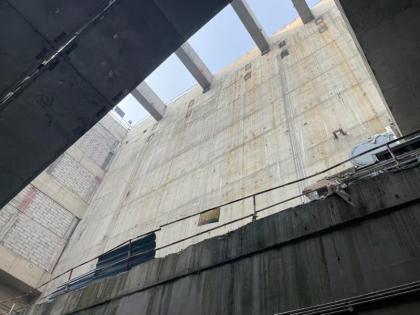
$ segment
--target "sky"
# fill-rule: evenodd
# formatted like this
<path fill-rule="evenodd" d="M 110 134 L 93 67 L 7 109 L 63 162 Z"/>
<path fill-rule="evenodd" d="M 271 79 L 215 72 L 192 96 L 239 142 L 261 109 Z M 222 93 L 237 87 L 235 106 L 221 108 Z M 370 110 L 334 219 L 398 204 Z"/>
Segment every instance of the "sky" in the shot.
<path fill-rule="evenodd" d="M 230 5 L 228 6 L 188 40 L 191 45 L 213 73 L 217 73 L 256 46 L 252 39 Z M 145 81 L 166 104 L 190 89 L 197 83 L 194 79 L 173 53 L 162 65 L 160 65 Z M 246 0 L 269 37 L 297 17 L 297 13 L 292 4 L 292 0 Z M 129 95 L 117 105 L 127 114 L 123 118 L 127 121 L 131 120 L 134 124 L 150 116 L 132 96 Z M 320 0 L 306 0 L 310 7 L 314 5 Z"/>

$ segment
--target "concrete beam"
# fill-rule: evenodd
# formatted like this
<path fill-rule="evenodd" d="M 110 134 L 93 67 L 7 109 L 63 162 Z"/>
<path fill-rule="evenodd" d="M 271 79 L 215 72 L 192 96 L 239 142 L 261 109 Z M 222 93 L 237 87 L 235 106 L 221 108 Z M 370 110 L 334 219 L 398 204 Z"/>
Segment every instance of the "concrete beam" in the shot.
<path fill-rule="evenodd" d="M 158 121 L 162 119 L 167 106 L 164 103 L 144 81 L 134 90 L 131 93 L 136 100 L 149 112 L 152 117 Z"/>
<path fill-rule="evenodd" d="M 269 40 L 262 27 L 259 23 L 248 4 L 247 5 L 246 0 L 234 0 L 231 4 L 234 10 L 242 22 L 261 52 L 263 54 L 267 53 L 270 49 Z"/>
<path fill-rule="evenodd" d="M 305 0 L 292 0 L 293 4 L 297 11 L 303 23 L 306 24 L 314 19 L 314 17 L 308 5 Z"/>
<path fill-rule="evenodd" d="M 206 92 L 210 87 L 213 79 L 213 75 L 202 60 L 190 45 L 186 41 L 175 53 L 180 60 L 189 71 L 195 79 L 200 85 L 203 89 L 203 92 Z"/>

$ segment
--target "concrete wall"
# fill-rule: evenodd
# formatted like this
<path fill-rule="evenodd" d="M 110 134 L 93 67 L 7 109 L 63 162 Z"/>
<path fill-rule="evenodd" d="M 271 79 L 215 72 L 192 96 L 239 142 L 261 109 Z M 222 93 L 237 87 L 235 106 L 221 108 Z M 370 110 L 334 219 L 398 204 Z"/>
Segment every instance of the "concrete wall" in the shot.
<path fill-rule="evenodd" d="M 0 292 L 2 299 L 13 298 L 17 296 L 21 296 L 28 291 L 28 286 L 18 281 L 14 278 L 9 276 L 6 272 L 0 270 Z M 33 300 L 36 295 L 36 292 L 34 292 L 34 295 L 30 295 L 26 297 L 13 301 L 13 303 L 8 303 L 0 304 L 0 314 L 9 314 L 11 307 L 14 303 L 16 309 L 23 307 L 28 304 Z"/>
<path fill-rule="evenodd" d="M 40 283 L 48 279 L 77 224 L 83 216 L 94 193 L 102 180 L 115 152 L 128 131 L 117 121 L 109 115 L 95 126 L 39 176 L 0 211 L 0 272 L 7 275 L 0 289 L 0 301 L 8 296 L 7 292 L 19 290 L 15 283 L 25 284 L 27 290 L 37 287 Z"/>
<path fill-rule="evenodd" d="M 387 110 L 372 80 L 343 19 L 333 1 L 325 0 L 313 10 L 317 20 L 305 25 L 298 20 L 287 26 L 272 38 L 271 51 L 263 56 L 255 49 L 216 76 L 211 89 L 204 94 L 196 87 L 170 104 L 163 120 L 158 123 L 148 120 L 131 130 L 94 198 L 84 218 L 76 230 L 57 268 L 57 273 L 66 270 L 83 261 L 96 256 L 124 241 L 157 228 L 171 221 L 274 186 L 321 170 L 348 157 L 352 148 L 358 143 L 377 133 L 383 132 L 390 120 Z M 253 213 L 252 198 L 221 209 L 220 223 L 198 226 L 198 214 L 185 221 L 163 227 L 157 234 L 158 247 Z M 260 196 L 257 200 L 258 208 L 300 193 L 308 182 Z M 252 219 L 248 218 L 236 223 L 158 252 L 160 257 L 206 238 L 235 229 Z M 281 210 L 297 202 L 279 206 L 261 213 L 262 217 Z M 75 275 L 84 272 L 93 266 L 94 262 L 89 266 L 75 271 Z M 345 132 L 336 138 L 333 133 L 340 128 Z M 284 40 L 286 45 L 280 48 L 279 43 Z"/>
<path fill-rule="evenodd" d="M 420 4 L 418 0 L 339 0 L 359 42 L 362 49 L 373 71 L 386 100 L 402 132 L 408 133 L 420 129 L 420 117 L 418 113 L 420 94 L 420 31 Z"/>
<path fill-rule="evenodd" d="M 417 188 L 420 184 L 420 168 L 385 174 L 350 184 L 347 191 L 355 205 L 350 205 L 336 195 L 329 198 L 286 210 L 248 225 L 222 237 L 214 238 L 192 246 L 180 253 L 150 261 L 127 272 L 91 285 L 84 289 L 60 296 L 53 301 L 32 307 L 26 315 L 49 314 L 102 314 L 163 314 L 178 315 L 191 314 L 270 315 L 357 296 L 420 280 L 420 194 Z M 413 315 L 420 313 L 419 291 L 410 294 L 342 309 L 339 313 Z M 327 314 L 323 311 L 310 314 Z"/>

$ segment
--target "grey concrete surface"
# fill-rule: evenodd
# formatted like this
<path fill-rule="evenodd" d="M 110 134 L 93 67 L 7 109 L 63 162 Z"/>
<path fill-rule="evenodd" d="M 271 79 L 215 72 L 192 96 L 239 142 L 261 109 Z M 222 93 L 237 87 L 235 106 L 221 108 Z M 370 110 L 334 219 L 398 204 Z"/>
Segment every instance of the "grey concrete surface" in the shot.
<path fill-rule="evenodd" d="M 178 49 L 177 49 L 175 53 L 180 60 L 203 89 L 205 93 L 210 87 L 213 79 L 213 75 L 202 60 L 188 42 L 186 42 Z"/>
<path fill-rule="evenodd" d="M 172 53 L 196 31 L 228 4 L 230 0 L 215 0 L 200 2 L 191 0 L 171 1 L 166 0 L 144 1 L 125 0 L 111 1 L 92 0 L 71 2 L 62 0 L 53 3 L 49 0 L 26 1 L 14 0 L 0 0 L 0 7 L 0 70 L 0 142 L 4 148 L 10 148 L 7 153 L 0 155 L 0 208 L 4 205 L 26 185 L 106 114 L 117 103 L 137 86 Z M 28 156 L 32 159 L 22 159 Z"/>
<path fill-rule="evenodd" d="M 270 49 L 269 37 L 268 38 L 259 22 L 247 3 L 246 0 L 234 0 L 231 4 L 234 10 L 240 19 L 261 52 L 263 54 L 267 53 Z"/>
<path fill-rule="evenodd" d="M 385 174 L 350 185 L 348 191 L 356 207 L 352 206 L 335 196 L 284 211 L 243 227 L 222 237 L 213 238 L 192 246 L 179 253 L 151 261 L 128 272 L 92 285 L 84 289 L 58 297 L 55 301 L 35 306 L 25 314 L 239 314 L 270 314 L 323 303 L 391 287 L 420 279 L 420 252 L 419 248 L 420 230 L 420 194 L 417 189 L 420 184 L 420 168 Z M 376 305 L 365 314 L 418 314 L 420 307 L 416 296 L 407 301 L 395 301 L 385 305 Z"/>
<path fill-rule="evenodd" d="M 62 272 L 127 240 L 165 225 L 157 234 L 158 247 L 203 232 L 201 236 L 157 252 L 160 257 L 180 250 L 203 239 L 226 233 L 248 223 L 247 219 L 223 226 L 229 222 L 252 214 L 252 199 L 221 207 L 219 222 L 209 225 L 198 226 L 200 212 L 248 195 L 286 183 L 322 170 L 346 159 L 354 146 L 375 134 L 384 132 L 389 123 L 387 110 L 374 85 L 345 23 L 333 1 L 327 0 L 313 8 L 315 15 L 324 19 L 322 24 L 304 24 L 298 19 L 283 28 L 271 38 L 274 46 L 265 56 L 256 48 L 215 75 L 211 89 L 204 94 L 198 85 L 169 104 L 162 120 L 158 122 L 151 118 L 133 127 L 129 132 L 82 221 L 77 228 L 56 269 L 56 273 Z M 256 207 L 260 209 L 299 194 L 314 179 L 258 196 Z M 258 217 L 264 217 L 301 202 L 303 198 L 262 211 Z M 347 132 L 337 139 L 333 133 L 340 128 Z M 167 223 L 186 216 L 191 218 L 172 224 Z M 217 230 L 206 232 L 209 228 L 218 226 Z M 281 57 L 286 49 L 289 55 Z"/>
<path fill-rule="evenodd" d="M 107 169 L 120 144 L 127 132 L 126 128 L 109 114 L 97 124 L 71 147 L 46 170 L 37 177 L 8 203 L 5 207 L 0 209 L 0 302 L 14 295 L 9 292 L 20 291 L 13 296 L 19 296 L 36 288 L 49 278 L 67 242 L 70 238 L 78 222 L 83 218 L 90 201 L 105 174 Z M 9 308 L 14 304 L 20 305 L 27 302 L 25 298 L 2 303 Z"/>
<path fill-rule="evenodd" d="M 132 92 L 133 97 L 146 109 L 153 118 L 157 121 L 161 120 L 166 110 L 166 106 L 157 94 L 148 86 L 146 82 L 142 82 L 139 86 L 135 88 Z"/>
<path fill-rule="evenodd" d="M 339 0 L 341 4 L 376 78 L 393 115 L 403 133 L 409 133 L 420 128 L 419 102 L 420 94 L 420 0 Z"/>

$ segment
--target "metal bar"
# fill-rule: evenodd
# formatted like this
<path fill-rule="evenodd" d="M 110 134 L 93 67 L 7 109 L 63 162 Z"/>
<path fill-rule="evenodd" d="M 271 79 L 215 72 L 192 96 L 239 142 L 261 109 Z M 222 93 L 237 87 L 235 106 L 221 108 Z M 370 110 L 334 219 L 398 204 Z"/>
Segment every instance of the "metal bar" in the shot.
<path fill-rule="evenodd" d="M 418 130 L 413 132 L 382 145 L 365 151 L 334 165 L 323 170 L 302 178 L 268 189 L 259 192 L 254 194 L 237 199 L 219 206 L 220 208 L 253 197 L 281 188 L 306 180 L 325 173 L 368 153 L 375 151 L 379 148 L 389 146 L 389 145 L 420 134 L 420 130 Z M 165 248 L 189 239 L 219 228 L 245 219 L 254 215 L 249 215 L 229 222 L 217 227 L 199 233 L 191 237 L 180 240 L 155 249 L 158 250 Z M 98 256 L 82 263 L 52 278 L 34 289 L 38 290 L 53 281 L 69 272 L 72 273 L 73 269 L 76 269 L 98 258 Z M 199 213 L 187 216 L 162 225 L 159 229 L 146 233 L 136 238 L 139 238 L 161 230 L 165 226 L 193 217 L 217 207 L 213 207 Z M 293 197 L 281 202 L 259 210 L 257 212 L 263 211 L 285 202 L 301 197 L 302 195 Z M 28 293 L 22 295 L 0 301 L 0 303 L 4 303 L 28 296 L 30 294 Z M 126 244 L 128 240 L 103 253 L 102 255 L 107 253 Z M 277 313 L 280 314 L 288 314 L 287 312 L 285 313 Z"/>
<path fill-rule="evenodd" d="M 8 314 L 12 314 L 13 311 L 16 305 L 16 303 L 14 303 L 10 309 Z"/>
<path fill-rule="evenodd" d="M 38 290 L 50 283 L 58 279 L 71 271 L 87 264 L 97 259 L 102 255 L 110 252 L 111 251 L 121 247 L 125 245 L 128 241 L 126 241 L 101 254 L 93 258 L 79 264 L 70 269 L 63 272 L 55 276 L 49 280 L 43 283 L 34 289 L 34 290 Z M 23 294 L 19 296 L 14 297 L 5 299 L 1 301 L 0 300 L 0 304 L 11 301 L 26 297 L 33 293 L 31 289 L 31 292 Z M 142 234 L 136 238 L 140 238 L 148 235 L 152 233 L 155 233 L 161 230 L 161 228 L 159 228 L 152 231 Z"/>
<path fill-rule="evenodd" d="M 309 313 L 316 309 L 319 310 L 325 310 L 331 307 L 335 306 L 339 306 L 343 304 L 349 305 L 355 301 L 360 301 L 375 297 L 376 296 L 383 296 L 387 294 L 394 294 L 399 292 L 410 291 L 414 289 L 420 288 L 420 281 L 415 281 L 417 282 L 412 282 L 397 286 L 363 294 L 348 298 L 338 300 L 331 302 L 326 303 L 308 307 L 280 313 L 276 313 L 275 315 L 280 315 L 299 314 L 304 315 L 312 313 Z"/>
<path fill-rule="evenodd" d="M 131 239 L 129 240 L 128 249 L 127 265 L 127 270 L 129 270 L 130 266 L 129 264 L 130 262 L 132 247 L 132 243 Z"/>
<path fill-rule="evenodd" d="M 257 196 L 253 195 L 253 213 L 252 220 L 253 222 L 257 220 L 257 216 L 256 203 L 256 197 Z"/>
<path fill-rule="evenodd" d="M 219 207 L 221 208 L 253 197 L 253 195 L 258 196 L 275 190 L 296 184 L 300 182 L 308 180 L 328 172 L 345 164 L 350 162 L 355 159 L 378 149 L 387 146 L 384 144 L 365 151 L 358 154 L 329 167 L 323 170 L 301 178 L 261 191 L 257 193 L 248 195 L 231 201 L 218 206 L 214 206 L 195 214 L 189 215 L 167 223 L 162 224 L 161 227 L 167 226 L 184 220 L 201 214 L 206 212 L 212 209 Z M 392 144 L 397 142 L 414 136 L 420 134 L 420 129 L 411 133 L 401 137 L 388 142 L 388 145 Z"/>
<path fill-rule="evenodd" d="M 386 147 L 391 156 L 397 165 L 398 168 L 400 165 L 400 163 L 398 159 L 394 153 L 391 149 L 389 145 L 387 144 L 386 143 Z"/>
<path fill-rule="evenodd" d="M 70 290 L 69 289 L 69 284 L 72 276 L 73 270 L 73 268 L 71 269 L 70 270 L 67 282 L 66 291 Z"/>
<path fill-rule="evenodd" d="M 166 248 L 185 241 L 190 239 L 201 235 L 218 229 L 226 226 L 233 223 L 238 222 L 250 217 L 253 217 L 253 213 L 252 215 L 248 215 L 231 221 L 213 228 L 203 231 L 188 237 L 182 239 L 157 248 L 156 247 L 156 251 L 159 250 Z"/>
<path fill-rule="evenodd" d="M 298 195 L 296 195 L 294 196 L 282 201 L 276 203 L 269 206 L 263 208 L 256 211 L 257 213 L 270 209 L 274 207 L 285 203 L 291 201 L 305 196 L 306 195 L 302 193 Z"/>

